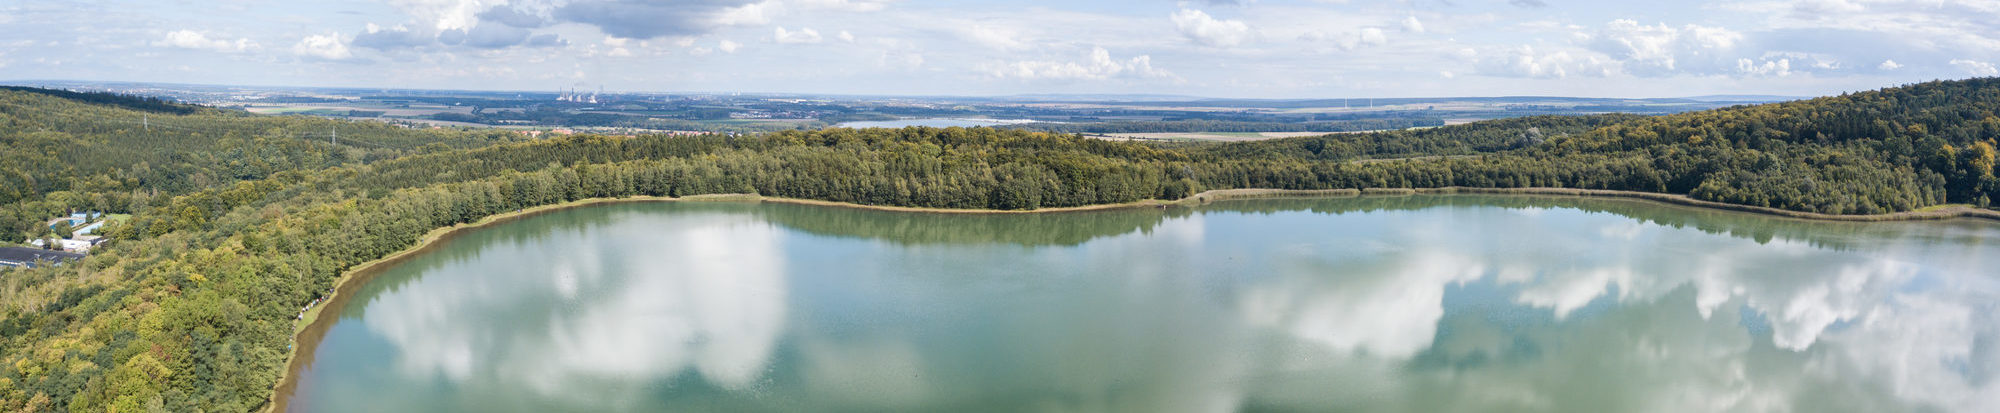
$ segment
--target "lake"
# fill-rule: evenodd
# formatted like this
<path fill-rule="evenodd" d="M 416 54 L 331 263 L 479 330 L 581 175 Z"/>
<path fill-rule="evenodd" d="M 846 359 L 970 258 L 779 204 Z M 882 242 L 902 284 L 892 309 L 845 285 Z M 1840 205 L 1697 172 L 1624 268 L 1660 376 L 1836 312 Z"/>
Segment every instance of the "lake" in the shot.
<path fill-rule="evenodd" d="M 943 215 L 765 203 L 627 203 L 563 210 L 472 231 L 386 269 L 324 315 L 334 323 L 308 343 L 289 410 L 313 412 L 771 411 L 878 412 L 1570 411 L 1574 412 L 1795 411 L 1995 411 L 2000 394 L 2000 225 L 1973 221 L 1878 223 L 1811 222 L 1622 200 L 1516 196 L 1440 195 L 1227 201 L 1200 207 L 1018 215 Z"/>
<path fill-rule="evenodd" d="M 919 119 L 903 119 L 883 121 L 864 121 L 842 122 L 835 126 L 845 128 L 901 128 L 918 126 L 942 128 L 951 127 L 985 127 L 1029 123 L 1033 120 L 962 119 L 954 118 L 921 118 Z"/>

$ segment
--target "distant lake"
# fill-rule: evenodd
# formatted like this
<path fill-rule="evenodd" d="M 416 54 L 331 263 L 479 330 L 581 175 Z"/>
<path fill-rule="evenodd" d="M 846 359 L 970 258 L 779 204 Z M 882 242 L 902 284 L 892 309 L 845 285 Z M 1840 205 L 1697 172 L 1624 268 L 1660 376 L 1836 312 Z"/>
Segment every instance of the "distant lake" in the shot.
<path fill-rule="evenodd" d="M 918 412 L 1534 411 L 1539 412 L 1920 411 L 1991 412 L 2000 401 L 2000 226 L 1985 222 L 1827 223 L 1673 207 L 1631 200 L 1462 195 L 1229 201 L 1202 207 L 1020 215 L 940 215 L 759 203 L 634 203 L 568 209 L 473 231 L 388 269 L 324 315 L 334 323 L 308 350 L 291 411 L 543 412 L 547 411 Z"/>
<path fill-rule="evenodd" d="M 836 125 L 837 127 L 850 128 L 899 128 L 916 126 L 935 127 L 941 128 L 948 127 L 974 127 L 1008 125 L 1014 124 L 1031 123 L 1031 120 L 1007 120 L 973 119 L 933 118 L 924 118 L 922 119 L 904 119 L 884 121 L 867 121 L 845 122 Z"/>

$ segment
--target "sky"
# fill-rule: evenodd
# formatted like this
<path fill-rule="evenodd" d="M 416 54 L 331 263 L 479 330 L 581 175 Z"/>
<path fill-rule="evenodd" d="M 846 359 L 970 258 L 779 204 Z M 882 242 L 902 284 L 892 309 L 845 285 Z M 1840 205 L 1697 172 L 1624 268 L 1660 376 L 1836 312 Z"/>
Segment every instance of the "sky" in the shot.
<path fill-rule="evenodd" d="M 2000 75 L 2000 0 L 1864 0 L 1630 1 L 1536 0 L 1100 0 L 1050 1 L 936 0 L 0 0 L 0 81 L 50 80 L 127 81 L 238 85 L 544 91 L 571 87 L 622 92 L 710 92 L 994 96 L 1030 94 L 1138 94 L 1257 98 L 1505 96 L 1674 97 L 1720 94 L 1827 95 L 1924 81 Z"/>

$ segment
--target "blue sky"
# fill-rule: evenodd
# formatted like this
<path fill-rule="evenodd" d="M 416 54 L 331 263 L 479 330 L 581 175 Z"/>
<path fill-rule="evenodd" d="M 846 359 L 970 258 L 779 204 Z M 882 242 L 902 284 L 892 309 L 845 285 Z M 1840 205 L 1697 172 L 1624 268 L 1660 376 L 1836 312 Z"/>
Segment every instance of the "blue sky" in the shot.
<path fill-rule="evenodd" d="M 610 91 L 769 92 L 917 95 L 999 95 L 1057 93 L 1169 94 L 1266 98 L 1532 95 L 1660 97 L 1724 94 L 1824 95 L 1928 80 L 2000 75 L 2000 1 L 1906 0 L 1599 1 L 1547 0 L 1221 0 L 993 1 L 971 0 L 158 0 L 136 1 L 13 0 L 0 7 L 0 80 L 113 80 L 223 84 L 509 90 L 603 87 Z"/>

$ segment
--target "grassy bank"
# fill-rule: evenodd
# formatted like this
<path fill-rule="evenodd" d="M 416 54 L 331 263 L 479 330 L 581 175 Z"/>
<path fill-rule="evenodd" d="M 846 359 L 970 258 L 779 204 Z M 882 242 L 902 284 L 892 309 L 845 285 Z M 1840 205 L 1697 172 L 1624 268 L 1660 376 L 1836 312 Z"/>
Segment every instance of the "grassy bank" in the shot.
<path fill-rule="evenodd" d="M 1683 195 L 1631 191 L 1558 188 L 1476 188 L 1451 187 L 1412 190 L 1411 193 L 1438 194 L 1515 194 L 1629 198 L 1646 200 L 1682 206 L 1742 212 L 1810 220 L 1857 222 L 1873 222 L 1938 220 L 1958 218 L 1986 219 L 2000 221 L 2000 211 L 1961 205 L 1930 208 L 1920 210 L 1881 214 L 1857 215 L 1826 214 L 1699 200 Z"/>
<path fill-rule="evenodd" d="M 1288 197 L 1378 196 L 1405 196 L 1423 194 L 1487 194 L 1598 197 L 1638 199 L 1686 207 L 1722 210 L 1808 220 L 1855 222 L 1877 222 L 1939 220 L 1959 218 L 1983 219 L 2000 221 L 2000 211 L 1978 208 L 1967 205 L 1942 205 L 1918 210 L 1884 214 L 1856 215 L 1824 214 L 1699 200 L 1683 195 L 1630 191 L 1559 188 L 1492 188 L 1447 187 L 1443 188 L 1388 188 L 1320 190 L 1239 189 L 1206 191 L 1177 202 L 1182 205 L 1197 204 L 1233 199 Z"/>

